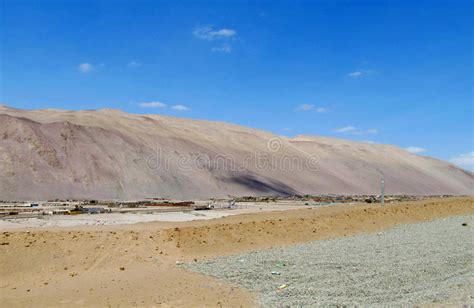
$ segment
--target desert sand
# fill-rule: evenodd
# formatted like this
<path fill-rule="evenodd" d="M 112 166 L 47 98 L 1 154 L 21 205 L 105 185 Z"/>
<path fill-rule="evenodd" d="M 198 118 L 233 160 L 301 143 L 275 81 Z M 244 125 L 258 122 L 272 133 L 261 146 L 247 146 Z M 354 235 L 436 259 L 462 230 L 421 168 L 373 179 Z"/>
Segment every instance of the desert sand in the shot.
<path fill-rule="evenodd" d="M 437 195 L 444 194 L 471 195 L 474 184 L 474 174 L 443 161 L 410 153 L 396 146 L 364 143 L 324 137 L 304 136 L 289 138 L 258 130 L 230 124 L 153 115 L 137 115 L 109 109 L 76 111 L 56 110 L 21 110 L 0 106 L 0 197 L 5 200 L 43 200 L 60 198 L 91 199 L 118 199 L 125 200 L 155 197 L 182 199 L 254 195 L 335 194 L 379 194 L 380 180 L 384 176 L 387 194 Z"/>
<path fill-rule="evenodd" d="M 4 231 L 0 236 L 0 273 L 1 279 L 0 306 L 64 306 L 68 305 L 93 306 L 155 306 L 256 306 L 256 294 L 237 286 L 180 268 L 177 263 L 208 259 L 214 257 L 357 234 L 378 232 L 399 224 L 407 224 L 447 217 L 474 213 L 474 198 L 451 198 L 397 203 L 384 206 L 363 204 L 337 205 L 329 207 L 237 215 L 212 220 L 184 222 L 154 222 L 131 225 L 89 226 L 44 229 L 29 231 Z"/>

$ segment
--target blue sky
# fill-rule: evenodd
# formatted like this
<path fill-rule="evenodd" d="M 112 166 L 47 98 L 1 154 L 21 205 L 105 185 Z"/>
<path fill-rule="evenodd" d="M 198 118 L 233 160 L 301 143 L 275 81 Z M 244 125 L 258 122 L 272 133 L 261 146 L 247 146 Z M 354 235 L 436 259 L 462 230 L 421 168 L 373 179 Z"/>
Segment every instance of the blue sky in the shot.
<path fill-rule="evenodd" d="M 468 169 L 474 169 L 473 136 L 473 1 L 182 1 L 25 1 L 1 0 L 1 36 L 0 103 L 19 108 L 49 108 L 82 109 L 115 108 L 134 113 L 151 113 L 231 122 L 290 136 L 301 134 L 332 136 L 362 141 L 395 144 L 419 153 L 453 161 Z"/>

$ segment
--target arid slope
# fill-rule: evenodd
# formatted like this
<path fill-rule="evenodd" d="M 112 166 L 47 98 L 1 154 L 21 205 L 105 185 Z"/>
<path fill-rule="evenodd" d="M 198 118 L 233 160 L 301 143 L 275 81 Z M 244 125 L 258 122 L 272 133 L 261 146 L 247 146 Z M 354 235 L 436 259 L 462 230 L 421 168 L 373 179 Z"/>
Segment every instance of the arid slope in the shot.
<path fill-rule="evenodd" d="M 0 199 L 100 198 L 127 199 L 150 197 L 194 198 L 234 195 L 308 194 L 325 193 L 352 194 L 378 194 L 380 178 L 385 177 L 387 194 L 472 194 L 474 179 L 472 174 L 446 162 L 409 153 L 395 146 L 360 143 L 330 138 L 301 136 L 294 138 L 280 137 L 267 132 L 224 123 L 175 118 L 156 115 L 136 115 L 108 109 L 94 111 L 34 110 L 21 110 L 0 106 Z"/>

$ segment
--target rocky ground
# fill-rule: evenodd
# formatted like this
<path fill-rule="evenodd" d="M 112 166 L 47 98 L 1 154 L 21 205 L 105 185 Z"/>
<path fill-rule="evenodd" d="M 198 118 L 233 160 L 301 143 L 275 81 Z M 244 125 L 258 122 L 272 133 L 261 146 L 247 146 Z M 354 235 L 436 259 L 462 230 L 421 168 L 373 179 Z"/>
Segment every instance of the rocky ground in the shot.
<path fill-rule="evenodd" d="M 210 261 L 188 263 L 186 267 L 202 273 L 208 274 L 243 286 L 258 293 L 260 302 L 264 306 L 365 305 L 378 304 L 401 305 L 412 305 L 438 303 L 473 304 L 474 250 L 473 240 L 474 236 L 474 215 L 457 217 L 409 225 L 401 225 L 389 230 L 370 235 L 360 235 L 316 242 L 284 248 L 278 248 L 218 258 Z"/>

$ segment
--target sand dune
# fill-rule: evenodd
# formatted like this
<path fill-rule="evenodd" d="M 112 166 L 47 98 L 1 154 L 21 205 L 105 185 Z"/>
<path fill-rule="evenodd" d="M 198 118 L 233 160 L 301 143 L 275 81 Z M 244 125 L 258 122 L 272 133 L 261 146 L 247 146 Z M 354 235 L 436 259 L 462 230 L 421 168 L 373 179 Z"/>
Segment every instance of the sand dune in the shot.
<path fill-rule="evenodd" d="M 376 194 L 379 190 L 379 182 L 382 176 L 386 181 L 386 191 L 390 194 L 472 194 L 474 175 L 446 162 L 409 153 L 395 146 L 363 143 L 323 137 L 301 136 L 293 138 L 280 137 L 271 133 L 225 123 L 193 120 L 153 115 L 136 115 L 108 109 L 94 111 L 36 110 L 21 110 L 0 106 L 0 195 L 2 199 L 98 198 L 129 199 L 149 197 L 204 198 L 212 196 L 333 193 L 344 194 Z"/>

